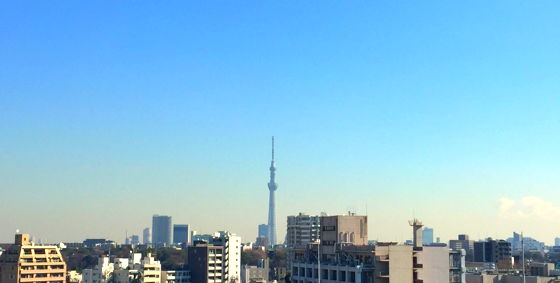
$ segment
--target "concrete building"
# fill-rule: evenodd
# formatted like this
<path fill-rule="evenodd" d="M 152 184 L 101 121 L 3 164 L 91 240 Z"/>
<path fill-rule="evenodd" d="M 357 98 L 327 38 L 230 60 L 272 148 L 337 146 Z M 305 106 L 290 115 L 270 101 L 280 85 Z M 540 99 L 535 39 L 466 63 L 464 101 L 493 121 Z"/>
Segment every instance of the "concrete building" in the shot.
<path fill-rule="evenodd" d="M 272 157 L 270 169 L 270 180 L 268 184 L 269 192 L 269 205 L 268 222 L 267 226 L 268 230 L 267 237 L 271 246 L 273 247 L 277 244 L 276 233 L 276 225 L 275 192 L 279 186 L 275 181 L 275 172 L 276 170 L 274 158 L 274 137 L 272 137 Z"/>
<path fill-rule="evenodd" d="M 155 260 L 151 255 L 152 254 L 148 254 L 142 261 L 142 267 L 140 270 L 141 277 L 141 282 L 144 283 L 161 283 L 161 266 L 160 262 Z"/>
<path fill-rule="evenodd" d="M 36 245 L 31 242 L 28 234 L 15 234 L 15 244 L 4 251 L 0 257 L 0 283 L 23 283 L 28 282 L 39 283 L 43 282 L 48 283 L 66 283 L 66 265 L 58 247 L 47 245 Z"/>
<path fill-rule="evenodd" d="M 265 283 L 269 282 L 269 263 L 268 259 L 260 260 L 256 266 L 250 266 L 246 265 L 241 267 L 241 283 Z"/>
<path fill-rule="evenodd" d="M 487 262 L 496 263 L 507 264 L 511 265 L 511 261 L 512 256 L 511 249 L 511 243 L 503 240 L 495 240 L 489 239 L 485 241 L 479 241 L 474 243 L 474 262 Z"/>
<path fill-rule="evenodd" d="M 223 232 L 217 232 L 214 236 L 210 241 L 210 244 L 224 247 L 223 253 L 224 257 L 223 258 L 224 262 L 223 275 L 224 280 L 231 282 L 239 282 L 241 275 L 241 237 L 235 235 L 229 232 L 221 231 Z"/>
<path fill-rule="evenodd" d="M 151 242 L 151 237 L 150 228 L 147 228 L 143 229 L 143 244 L 146 245 L 150 244 Z"/>
<path fill-rule="evenodd" d="M 205 244 L 196 244 L 198 245 L 188 247 L 188 259 L 191 276 L 191 283 L 219 283 L 226 282 L 225 280 L 223 268 L 224 264 L 224 247 Z"/>
<path fill-rule="evenodd" d="M 188 245 L 190 242 L 190 237 L 189 226 L 186 224 L 176 224 L 174 225 L 173 226 L 173 243 L 177 245 Z"/>
<path fill-rule="evenodd" d="M 423 246 L 424 245 L 430 245 L 434 243 L 434 232 L 433 228 L 424 227 L 422 231 Z"/>
<path fill-rule="evenodd" d="M 334 254 L 325 254 L 321 250 L 326 247 L 330 253 L 331 244 L 325 246 L 311 243 L 304 251 L 296 249 L 294 258 L 290 265 L 292 276 L 291 281 L 295 283 L 314 283 L 319 281 L 326 283 L 342 282 L 359 283 L 417 283 L 421 282 L 430 283 L 465 283 L 464 279 L 465 263 L 463 253 L 449 250 L 446 246 L 423 246 L 422 239 L 422 223 L 417 220 L 409 222 L 413 227 L 414 238 L 413 245 L 398 245 L 394 243 L 378 243 L 374 246 L 367 245 L 367 232 L 359 242 L 355 236 L 354 243 L 350 243 L 349 238 L 338 237 L 340 232 L 351 230 L 355 233 L 359 232 L 360 222 L 355 219 L 349 218 L 353 229 L 339 229 L 333 223 L 335 218 L 331 218 L 326 222 L 322 216 L 321 223 L 321 242 L 331 240 L 332 231 L 336 231 L 337 237 L 334 241 Z M 329 226 L 335 226 L 334 228 L 324 228 Z M 364 226 L 368 222 L 363 220 Z M 331 232 L 327 234 L 325 239 L 325 232 Z M 318 259 L 320 258 L 320 270 Z"/>
<path fill-rule="evenodd" d="M 258 227 L 258 231 L 257 238 L 261 237 L 264 238 L 268 237 L 268 225 L 266 224 L 259 224 Z"/>
<path fill-rule="evenodd" d="M 554 245 L 556 246 L 560 246 L 560 237 L 556 237 L 554 241 Z"/>
<path fill-rule="evenodd" d="M 226 282 L 239 282 L 241 277 L 241 238 L 229 232 L 222 231 L 209 236 L 206 240 L 197 241 L 193 241 L 194 246 L 188 248 L 188 254 L 189 264 L 191 271 L 191 277 L 194 283 L 199 282 L 213 282 L 219 280 Z M 204 272 L 212 274 L 204 276 Z"/>
<path fill-rule="evenodd" d="M 469 261 L 473 261 L 474 247 L 474 241 L 470 240 L 469 239 L 468 235 L 463 234 L 459 234 L 457 240 L 450 240 L 449 243 L 449 248 L 456 251 L 465 250 L 466 254 L 466 260 Z"/>
<path fill-rule="evenodd" d="M 357 216 L 352 213 L 347 214 L 349 215 L 327 216 L 320 217 L 320 225 L 321 229 L 320 236 L 321 253 L 323 258 L 328 259 L 334 256 L 337 248 L 337 244 L 354 245 L 367 245 L 368 241 L 368 237 L 367 216 Z"/>
<path fill-rule="evenodd" d="M 450 278 L 449 283 L 466 283 L 466 251 L 462 249 L 460 250 L 450 250 L 449 252 L 450 258 L 449 256 L 450 270 Z"/>
<path fill-rule="evenodd" d="M 154 215 L 152 219 L 152 243 L 154 247 L 167 247 L 171 245 L 172 241 L 172 220 L 171 216 L 166 216 Z"/>
<path fill-rule="evenodd" d="M 188 270 L 173 270 L 171 271 L 162 271 L 161 274 L 161 283 L 190 283 L 190 271 Z"/>
<path fill-rule="evenodd" d="M 317 241 L 320 237 L 320 216 L 310 216 L 300 212 L 297 216 L 287 216 L 287 224 L 286 245 L 288 249 L 293 248 L 297 246 L 304 246 L 310 243 Z"/>
<path fill-rule="evenodd" d="M 106 283 L 111 277 L 114 271 L 114 264 L 109 262 L 109 258 L 104 256 L 99 258 L 98 259 L 98 264 L 92 268 L 88 269 L 84 269 L 82 272 L 82 277 L 83 283 Z"/>

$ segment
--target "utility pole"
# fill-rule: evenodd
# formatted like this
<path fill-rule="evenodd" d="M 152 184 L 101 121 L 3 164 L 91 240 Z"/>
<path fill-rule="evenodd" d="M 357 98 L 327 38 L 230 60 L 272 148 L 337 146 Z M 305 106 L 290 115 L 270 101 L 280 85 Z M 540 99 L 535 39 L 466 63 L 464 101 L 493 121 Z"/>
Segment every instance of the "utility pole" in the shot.
<path fill-rule="evenodd" d="M 526 279 L 525 262 L 525 254 L 524 239 L 523 232 L 521 232 L 521 237 L 522 255 L 522 267 L 523 279 L 523 283 L 526 283 Z"/>
<path fill-rule="evenodd" d="M 320 239 L 318 241 L 318 283 L 321 283 L 321 263 L 320 265 L 321 257 L 320 248 L 321 244 Z"/>

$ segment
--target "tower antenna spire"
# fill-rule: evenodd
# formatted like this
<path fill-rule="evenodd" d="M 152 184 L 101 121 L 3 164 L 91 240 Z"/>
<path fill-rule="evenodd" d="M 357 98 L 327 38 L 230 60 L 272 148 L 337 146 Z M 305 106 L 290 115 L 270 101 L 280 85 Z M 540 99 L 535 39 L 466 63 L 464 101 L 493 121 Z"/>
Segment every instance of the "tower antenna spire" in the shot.
<path fill-rule="evenodd" d="M 274 136 L 272 136 L 272 161 L 274 161 L 274 152 L 275 154 L 274 149 Z"/>

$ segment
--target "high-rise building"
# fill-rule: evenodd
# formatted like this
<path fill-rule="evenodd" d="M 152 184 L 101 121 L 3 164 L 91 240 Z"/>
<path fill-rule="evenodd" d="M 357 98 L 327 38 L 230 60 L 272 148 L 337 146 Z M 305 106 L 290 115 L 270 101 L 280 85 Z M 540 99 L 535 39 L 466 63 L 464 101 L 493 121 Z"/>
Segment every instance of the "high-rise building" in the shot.
<path fill-rule="evenodd" d="M 48 283 L 66 283 L 66 265 L 58 247 L 54 246 L 40 245 L 35 245 L 31 242 L 28 234 L 17 234 L 15 237 L 15 244 L 10 247 L 0 255 L 0 283 L 13 283 L 28 282 L 39 283 L 43 282 Z"/>
<path fill-rule="evenodd" d="M 258 238 L 267 238 L 268 236 L 268 225 L 266 224 L 259 224 L 258 227 Z"/>
<path fill-rule="evenodd" d="M 434 243 L 434 232 L 433 228 L 425 227 L 424 227 L 422 231 L 422 237 L 423 245 L 430 245 Z"/>
<path fill-rule="evenodd" d="M 186 245 L 190 242 L 190 238 L 189 227 L 187 224 L 177 224 L 173 225 L 173 243 L 176 244 L 182 244 Z"/>
<path fill-rule="evenodd" d="M 560 246 L 560 237 L 556 237 L 554 243 L 555 241 L 555 246 Z"/>
<path fill-rule="evenodd" d="M 172 242 L 172 220 L 171 216 L 166 216 L 154 215 L 152 219 L 152 242 L 155 247 L 161 247 L 170 246 Z"/>
<path fill-rule="evenodd" d="M 272 137 L 272 157 L 270 169 L 270 180 L 268 184 L 269 192 L 269 201 L 268 228 L 268 239 L 271 246 L 275 246 L 277 244 L 276 235 L 276 229 L 275 198 L 275 192 L 278 187 L 277 183 L 275 181 L 275 170 L 276 172 L 274 157 L 274 137 Z"/>
<path fill-rule="evenodd" d="M 286 244 L 288 248 L 293 248 L 297 246 L 305 245 L 316 241 L 319 239 L 320 231 L 320 216 L 310 216 L 300 212 L 297 216 L 287 216 L 287 225 Z"/>
<path fill-rule="evenodd" d="M 146 228 L 144 229 L 143 230 L 143 244 L 146 245 L 151 243 L 150 234 L 150 228 Z"/>

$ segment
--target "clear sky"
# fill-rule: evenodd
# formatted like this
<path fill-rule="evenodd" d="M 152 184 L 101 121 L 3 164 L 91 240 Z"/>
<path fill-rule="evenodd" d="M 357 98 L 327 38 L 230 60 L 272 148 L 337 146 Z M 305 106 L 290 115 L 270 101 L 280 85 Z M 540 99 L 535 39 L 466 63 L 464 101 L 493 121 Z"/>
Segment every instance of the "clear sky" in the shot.
<path fill-rule="evenodd" d="M 403 241 L 412 237 L 406 221 L 416 215 L 445 240 L 464 232 L 476 239 L 488 236 L 505 239 L 515 230 L 549 243 L 560 234 L 560 148 L 560 1 L 219 1 L 3 1 L 0 12 L 0 242 L 11 242 L 16 228 L 47 241 L 80 241 L 87 237 L 107 237 L 121 242 L 126 234 L 140 234 L 142 228 L 150 226 L 152 213 L 172 215 L 174 223 L 188 223 L 201 233 L 227 229 L 253 241 L 259 223 L 266 223 L 271 135 L 276 135 L 277 179 L 278 238 L 283 240 L 286 216 L 300 212 L 340 214 L 350 210 L 369 215 L 369 239 Z"/>

